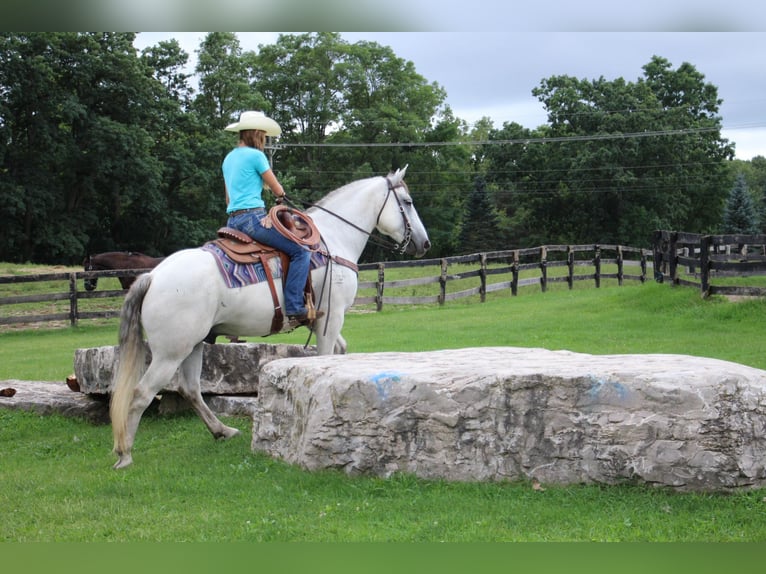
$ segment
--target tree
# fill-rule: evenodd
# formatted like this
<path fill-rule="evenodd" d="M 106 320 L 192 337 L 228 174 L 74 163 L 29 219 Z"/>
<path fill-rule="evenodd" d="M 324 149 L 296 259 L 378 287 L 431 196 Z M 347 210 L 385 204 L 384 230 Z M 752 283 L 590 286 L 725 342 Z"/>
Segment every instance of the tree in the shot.
<path fill-rule="evenodd" d="M 726 201 L 721 229 L 721 233 L 732 234 L 757 234 L 759 231 L 759 214 L 755 203 L 748 189 L 745 179 L 744 174 L 740 173 L 737 177 L 735 184 L 731 190 Z"/>
<path fill-rule="evenodd" d="M 465 125 L 444 104 L 444 91 L 418 74 L 413 64 L 397 57 L 390 48 L 365 42 L 349 46 L 335 33 L 283 35 L 274 46 L 261 47 L 259 53 L 243 52 L 234 33 L 209 33 L 201 43 L 196 71 L 199 91 L 195 93 L 184 70 L 189 58 L 175 41 L 162 42 L 136 54 L 133 33 L 31 33 L 0 35 L 0 181 L 1 259 L 78 263 L 86 252 L 126 249 L 161 255 L 200 243 L 212 236 L 223 221 L 223 192 L 219 163 L 236 139 L 221 129 L 246 109 L 262 109 L 279 121 L 285 131 L 277 146 L 269 144 L 276 172 L 296 199 L 314 199 L 356 178 L 379 175 L 410 163 L 408 177 L 421 213 L 444 254 L 454 245 L 458 221 L 471 180 L 471 146 L 429 147 L 421 145 L 461 136 Z M 387 257 L 389 253 L 370 253 L 363 257 Z M 393 146 L 367 146 L 368 142 Z"/>
<path fill-rule="evenodd" d="M 266 102 L 259 92 L 251 89 L 246 61 L 236 34 L 227 32 L 210 32 L 203 40 L 198 51 L 198 61 L 195 70 L 198 76 L 200 91 L 194 101 L 194 109 L 215 128 L 222 129 L 228 124 L 236 120 L 240 112 L 246 110 L 259 110 L 264 108 Z"/>
<path fill-rule="evenodd" d="M 455 227 L 462 203 L 462 194 L 444 192 L 445 186 L 433 183 L 436 174 L 464 169 L 469 159 L 465 149 L 434 150 L 423 146 L 384 145 L 390 143 L 424 143 L 435 137 L 450 137 L 458 133 L 460 123 L 443 104 L 446 96 L 442 88 L 419 75 L 412 63 L 397 57 L 390 48 L 371 42 L 347 43 L 335 32 L 280 36 L 275 44 L 261 47 L 257 55 L 250 56 L 251 86 L 262 94 L 268 102 L 266 108 L 284 129 L 275 154 L 274 167 L 283 180 L 288 173 L 293 183 L 288 193 L 300 201 L 313 201 L 354 179 L 383 174 L 409 164 L 407 181 L 415 192 L 415 201 L 429 231 L 436 228 L 440 246 L 454 243 Z M 392 256 L 371 246 L 361 257 L 366 260 Z M 427 196 L 417 194 L 421 188 L 438 190 Z M 470 184 L 470 178 L 461 177 L 465 191 Z M 449 216 L 439 213 L 444 207 Z"/>
<path fill-rule="evenodd" d="M 151 114 L 150 80 L 132 45 L 134 33 L 29 33 L 0 35 L 0 93 L 3 108 L 2 139 L 5 143 L 1 169 L 10 178 L 3 188 L 11 196 L 0 214 L 6 231 L 0 250 L 0 258 L 15 261 L 66 262 L 81 261 L 92 236 L 108 237 L 104 245 L 118 243 L 127 229 L 121 226 L 124 207 L 155 188 L 160 176 L 160 163 L 150 153 L 151 139 L 145 127 Z"/>
<path fill-rule="evenodd" d="M 766 159 L 762 156 L 757 156 L 748 161 L 742 160 L 734 160 L 731 165 L 731 186 L 735 185 L 737 178 L 741 175 L 743 175 L 748 189 L 750 190 L 758 212 L 758 219 L 760 223 L 761 232 L 766 232 Z"/>
<path fill-rule="evenodd" d="M 729 178 L 726 162 L 734 155 L 731 146 L 720 136 L 721 120 L 717 114 L 720 103 L 715 86 L 704 82 L 704 76 L 686 62 L 674 71 L 667 60 L 655 56 L 644 68 L 644 77 L 633 83 L 620 78 L 610 81 L 602 77 L 589 81 L 560 75 L 545 79 L 532 91 L 547 109 L 549 124 L 535 131 L 539 143 L 511 146 L 493 152 L 487 180 L 503 182 L 504 188 L 515 194 L 514 213 L 523 219 L 516 222 L 543 242 L 572 243 L 590 242 L 647 245 L 653 229 L 666 228 L 702 232 L 717 228 L 724 200 L 721 190 Z"/>
<path fill-rule="evenodd" d="M 467 202 L 458 244 L 458 250 L 463 253 L 473 253 L 498 250 L 503 248 L 499 225 L 498 217 L 489 199 L 484 178 L 481 176 L 477 176 Z"/>

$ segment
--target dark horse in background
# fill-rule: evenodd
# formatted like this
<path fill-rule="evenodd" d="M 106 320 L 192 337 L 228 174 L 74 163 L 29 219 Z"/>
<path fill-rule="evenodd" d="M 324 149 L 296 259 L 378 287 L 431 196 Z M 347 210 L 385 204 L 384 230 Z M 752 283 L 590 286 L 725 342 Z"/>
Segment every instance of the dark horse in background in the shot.
<path fill-rule="evenodd" d="M 162 261 L 164 257 L 155 258 L 138 252 L 106 252 L 98 254 L 86 256 L 83 262 L 84 271 L 114 270 L 135 269 L 152 269 Z M 136 276 L 117 276 L 123 289 L 128 289 L 136 279 Z M 84 279 L 84 286 L 87 291 L 92 291 L 97 287 L 98 277 Z"/>

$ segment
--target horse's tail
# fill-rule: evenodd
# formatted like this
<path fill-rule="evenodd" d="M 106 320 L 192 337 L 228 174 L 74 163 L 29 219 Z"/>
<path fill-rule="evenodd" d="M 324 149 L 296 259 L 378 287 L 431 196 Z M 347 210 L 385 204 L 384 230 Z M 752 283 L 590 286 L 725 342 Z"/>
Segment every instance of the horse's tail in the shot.
<path fill-rule="evenodd" d="M 127 424 L 129 411 L 136 387 L 145 369 L 146 345 L 142 337 L 141 314 L 142 303 L 150 286 L 152 278 L 151 274 L 145 273 L 137 279 L 126 296 L 120 314 L 119 345 L 119 358 L 117 370 L 113 380 L 110 407 L 110 415 L 113 429 L 114 451 L 119 454 L 126 451 Z"/>

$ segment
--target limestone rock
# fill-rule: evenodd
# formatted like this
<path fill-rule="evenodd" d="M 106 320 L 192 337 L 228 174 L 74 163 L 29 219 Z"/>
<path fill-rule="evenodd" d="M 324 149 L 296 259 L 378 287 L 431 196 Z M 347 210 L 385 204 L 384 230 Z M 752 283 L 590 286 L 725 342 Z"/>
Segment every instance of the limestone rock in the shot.
<path fill-rule="evenodd" d="M 258 410 L 253 423 L 252 448 L 310 469 L 338 468 L 352 474 L 362 473 L 383 476 L 402 471 L 428 478 L 468 481 L 533 479 L 548 484 L 646 482 L 690 490 L 723 490 L 739 486 L 766 486 L 766 371 L 730 362 L 683 355 L 593 355 L 541 349 L 504 347 L 463 349 L 418 353 L 378 353 L 277 360 L 262 367 L 258 392 Z"/>
<path fill-rule="evenodd" d="M 105 423 L 109 421 L 108 408 L 108 401 L 71 391 L 65 383 L 59 383 L 35 381 L 26 381 L 12 379 L 2 381 L 2 387 L 17 390 L 13 397 L 0 397 L 0 408 L 14 409 L 28 411 L 43 415 L 58 414 L 71 417 L 80 417 L 95 423 Z"/>
<path fill-rule="evenodd" d="M 201 389 L 203 394 L 237 395 L 255 393 L 257 389 L 259 370 L 261 366 L 275 359 L 316 355 L 316 348 L 297 345 L 254 343 L 229 343 L 227 344 L 204 344 Z M 117 346 L 76 349 L 74 359 L 75 376 L 82 392 L 90 394 L 109 394 L 114 371 L 119 357 L 119 350 Z M 177 373 L 164 391 L 178 391 L 179 385 Z"/>

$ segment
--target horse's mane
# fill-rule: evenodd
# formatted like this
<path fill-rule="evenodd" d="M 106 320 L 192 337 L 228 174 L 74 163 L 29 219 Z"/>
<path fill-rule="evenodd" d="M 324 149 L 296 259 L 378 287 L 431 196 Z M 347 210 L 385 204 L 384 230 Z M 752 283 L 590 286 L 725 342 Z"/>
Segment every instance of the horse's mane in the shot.
<path fill-rule="evenodd" d="M 380 178 L 380 176 L 373 176 L 355 181 L 346 184 L 341 187 L 334 190 L 317 201 L 316 204 L 322 206 L 333 201 L 337 196 L 345 194 L 350 188 L 355 187 L 363 188 L 366 182 L 369 182 Z"/>

